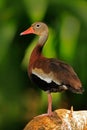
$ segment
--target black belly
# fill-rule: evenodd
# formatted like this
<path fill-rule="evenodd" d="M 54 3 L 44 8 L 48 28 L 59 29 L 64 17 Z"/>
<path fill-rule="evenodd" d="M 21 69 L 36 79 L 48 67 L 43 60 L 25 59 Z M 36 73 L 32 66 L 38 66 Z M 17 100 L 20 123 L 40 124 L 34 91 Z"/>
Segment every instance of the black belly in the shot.
<path fill-rule="evenodd" d="M 62 84 L 60 85 L 59 85 L 52 81 L 51 83 L 46 82 L 46 81 L 41 79 L 35 75 L 33 74 L 32 73 L 30 77 L 33 82 L 41 89 L 45 91 L 54 92 L 59 92 L 64 91 L 63 86 L 62 88 Z"/>

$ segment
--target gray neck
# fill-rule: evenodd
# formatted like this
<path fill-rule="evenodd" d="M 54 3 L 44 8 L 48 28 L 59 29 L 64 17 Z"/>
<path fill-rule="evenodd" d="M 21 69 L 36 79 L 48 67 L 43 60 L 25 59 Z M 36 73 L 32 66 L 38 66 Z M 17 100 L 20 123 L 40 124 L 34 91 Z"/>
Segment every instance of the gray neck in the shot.
<path fill-rule="evenodd" d="M 47 40 L 48 36 L 48 33 L 43 33 L 40 37 L 38 43 L 42 45 L 43 46 Z"/>

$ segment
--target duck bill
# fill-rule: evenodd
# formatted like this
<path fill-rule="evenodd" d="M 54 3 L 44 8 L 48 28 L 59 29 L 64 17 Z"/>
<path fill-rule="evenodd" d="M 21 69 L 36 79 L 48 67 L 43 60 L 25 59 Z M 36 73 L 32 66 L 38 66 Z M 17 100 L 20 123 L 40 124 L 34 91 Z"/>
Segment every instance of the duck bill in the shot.
<path fill-rule="evenodd" d="M 34 33 L 34 29 L 31 27 L 29 28 L 23 32 L 19 34 L 22 35 L 33 34 Z"/>

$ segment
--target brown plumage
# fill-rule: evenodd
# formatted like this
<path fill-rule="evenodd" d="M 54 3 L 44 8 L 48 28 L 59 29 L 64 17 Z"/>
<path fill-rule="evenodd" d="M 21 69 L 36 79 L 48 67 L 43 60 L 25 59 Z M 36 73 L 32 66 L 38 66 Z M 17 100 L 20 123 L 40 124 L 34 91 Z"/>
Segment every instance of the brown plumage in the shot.
<path fill-rule="evenodd" d="M 72 67 L 64 62 L 57 59 L 51 58 L 45 58 L 41 53 L 44 45 L 48 37 L 48 29 L 47 25 L 41 22 L 37 22 L 33 24 L 32 24 L 30 28 L 29 28 L 25 31 L 20 34 L 23 35 L 30 34 L 32 33 L 40 36 L 39 37 L 38 43 L 34 49 L 31 55 L 29 63 L 28 72 L 30 79 L 43 90 L 48 92 L 48 115 L 51 116 L 52 114 L 52 101 L 51 92 L 60 92 L 65 90 L 69 90 L 75 93 L 81 93 L 83 92 L 82 85 L 77 75 L 74 71 Z"/>

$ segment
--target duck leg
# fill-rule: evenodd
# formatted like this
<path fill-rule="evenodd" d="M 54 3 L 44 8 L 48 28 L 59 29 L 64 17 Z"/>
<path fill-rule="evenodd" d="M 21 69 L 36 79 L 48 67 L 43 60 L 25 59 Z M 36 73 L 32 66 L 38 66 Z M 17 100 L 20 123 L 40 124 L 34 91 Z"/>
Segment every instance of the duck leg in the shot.
<path fill-rule="evenodd" d="M 53 116 L 52 107 L 52 96 L 50 92 L 48 91 L 47 90 L 48 98 L 48 108 L 47 113 L 43 114 L 40 115 L 35 117 L 35 118 L 38 117 L 49 116 Z"/>
<path fill-rule="evenodd" d="M 46 92 L 48 93 L 48 111 L 47 112 L 48 116 L 52 116 L 53 115 L 52 108 L 52 96 L 50 92 Z"/>

